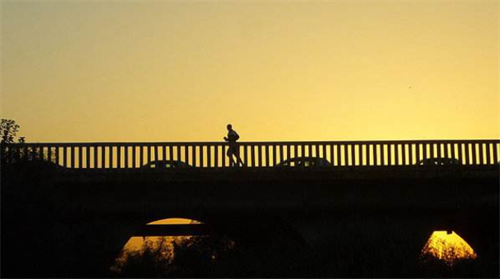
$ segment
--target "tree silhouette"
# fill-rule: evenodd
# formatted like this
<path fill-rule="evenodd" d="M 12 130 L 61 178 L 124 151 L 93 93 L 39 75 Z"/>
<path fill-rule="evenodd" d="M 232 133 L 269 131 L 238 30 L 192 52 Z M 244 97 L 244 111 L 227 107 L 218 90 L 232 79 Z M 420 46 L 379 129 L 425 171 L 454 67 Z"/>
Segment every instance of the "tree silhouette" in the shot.
<path fill-rule="evenodd" d="M 6 119 L 1 119 L 0 127 L 0 131 L 1 143 L 4 143 L 9 144 L 14 143 L 15 137 L 16 137 L 20 127 L 15 121 L 16 120 Z M 24 142 L 24 137 L 22 137 L 22 141 Z"/>

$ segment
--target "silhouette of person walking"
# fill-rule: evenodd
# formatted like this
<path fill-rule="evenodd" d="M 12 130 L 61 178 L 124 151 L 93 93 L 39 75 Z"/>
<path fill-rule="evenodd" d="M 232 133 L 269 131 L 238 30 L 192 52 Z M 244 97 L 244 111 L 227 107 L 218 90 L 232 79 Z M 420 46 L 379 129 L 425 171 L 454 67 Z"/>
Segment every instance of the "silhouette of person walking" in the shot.
<path fill-rule="evenodd" d="M 232 125 L 228 123 L 227 127 L 228 133 L 227 137 L 223 137 L 225 141 L 229 142 L 229 147 L 227 151 L 227 155 L 230 159 L 230 162 L 231 166 L 244 166 L 244 164 L 239 155 L 239 147 L 237 143 L 236 142 L 239 138 L 239 136 L 236 131 L 232 129 Z M 233 157 L 237 157 L 237 161 L 235 162 Z"/>

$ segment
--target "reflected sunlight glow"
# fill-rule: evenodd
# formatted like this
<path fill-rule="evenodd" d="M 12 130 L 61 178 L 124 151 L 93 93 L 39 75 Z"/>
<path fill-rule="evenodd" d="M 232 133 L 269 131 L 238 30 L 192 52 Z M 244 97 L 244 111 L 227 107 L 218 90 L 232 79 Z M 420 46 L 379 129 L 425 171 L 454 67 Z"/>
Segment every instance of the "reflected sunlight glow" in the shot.
<path fill-rule="evenodd" d="M 131 237 L 124 246 L 123 250 L 132 251 L 140 251 L 145 243 L 145 242 L 154 243 L 158 242 L 160 238 L 164 237 L 166 240 L 169 246 L 172 246 L 175 240 L 180 240 L 191 237 L 189 236 L 149 236 L 147 237 Z M 168 219 L 163 219 L 151 222 L 146 225 L 176 225 L 197 224 L 203 224 L 202 222 L 195 220 L 183 218 L 166 218 Z"/>
<path fill-rule="evenodd" d="M 430 237 L 422 250 L 421 254 L 424 256 L 430 256 L 441 260 L 445 262 L 448 266 L 453 266 L 457 260 L 466 259 L 476 259 L 477 255 L 469 244 L 455 232 L 451 232 L 449 235 L 446 231 L 435 231 Z"/>

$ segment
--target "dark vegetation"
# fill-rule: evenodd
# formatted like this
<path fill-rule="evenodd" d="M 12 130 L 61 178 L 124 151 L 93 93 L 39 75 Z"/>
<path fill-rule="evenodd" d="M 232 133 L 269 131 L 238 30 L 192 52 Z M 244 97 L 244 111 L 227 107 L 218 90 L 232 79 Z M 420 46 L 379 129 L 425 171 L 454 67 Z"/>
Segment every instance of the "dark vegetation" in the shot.
<path fill-rule="evenodd" d="M 212 236 L 195 236 L 175 241 L 171 250 L 171 257 L 163 257 L 169 249 L 164 238 L 160 238 L 155 244 L 145 242 L 141 252 L 135 251 L 130 252 L 122 251 L 121 257 L 125 256 L 125 261 L 120 265 L 120 271 L 113 274 L 118 277 L 292 277 L 306 273 L 303 263 L 307 260 L 308 250 L 303 240 L 297 238 L 282 231 L 277 230 L 265 233 L 259 233 L 248 228 L 249 235 L 235 235 L 231 237 L 226 235 Z"/>
<path fill-rule="evenodd" d="M 286 247 L 275 247 L 281 240 L 277 239 L 261 243 L 247 243 L 242 239 L 235 241 L 227 237 L 204 236 L 189 238 L 174 242 L 173 249 L 169 248 L 164 238 L 159 239 L 157 243 L 145 243 L 141 251 L 122 251 L 121 257 L 126 256 L 124 261 L 120 263 L 120 271 L 112 274 L 117 277 L 151 277 L 155 278 L 166 277 L 291 277 L 377 277 L 429 277 L 450 278 L 489 277 L 496 274 L 491 265 L 479 259 L 475 260 L 468 259 L 456 260 L 453 266 L 448 265 L 443 261 L 430 256 L 422 256 L 408 249 L 410 245 L 403 245 L 393 238 L 374 236 L 371 245 L 366 240 L 350 241 L 338 239 L 335 244 L 328 243 L 323 252 L 314 253 L 307 247 L 290 243 L 283 243 Z M 165 253 L 172 257 L 164 257 Z"/>

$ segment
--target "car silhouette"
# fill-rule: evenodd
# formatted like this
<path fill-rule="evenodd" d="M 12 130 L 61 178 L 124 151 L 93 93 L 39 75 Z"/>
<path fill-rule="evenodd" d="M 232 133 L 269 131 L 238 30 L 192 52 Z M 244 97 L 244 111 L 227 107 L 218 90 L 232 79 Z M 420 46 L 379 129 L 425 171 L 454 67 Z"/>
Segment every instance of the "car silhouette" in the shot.
<path fill-rule="evenodd" d="M 181 169 L 186 168 L 190 168 L 192 167 L 188 164 L 184 162 L 177 160 L 157 160 L 149 162 L 141 167 L 141 169 L 168 169 L 177 168 Z"/>
<path fill-rule="evenodd" d="M 333 166 L 330 162 L 323 158 L 311 157 L 294 157 L 296 158 L 291 158 L 281 162 L 280 163 L 275 166 L 277 167 L 320 167 Z"/>
<path fill-rule="evenodd" d="M 46 161 L 38 159 L 32 159 L 34 160 L 24 161 L 20 161 L 7 164 L 5 165 L 16 169 L 21 169 L 27 171 L 33 170 L 44 171 L 55 171 L 65 169 L 64 167 L 60 165 L 50 161 Z"/>
<path fill-rule="evenodd" d="M 453 158 L 426 158 L 428 159 L 424 159 L 418 162 L 418 165 L 461 165 L 461 161 L 459 159 Z"/>

